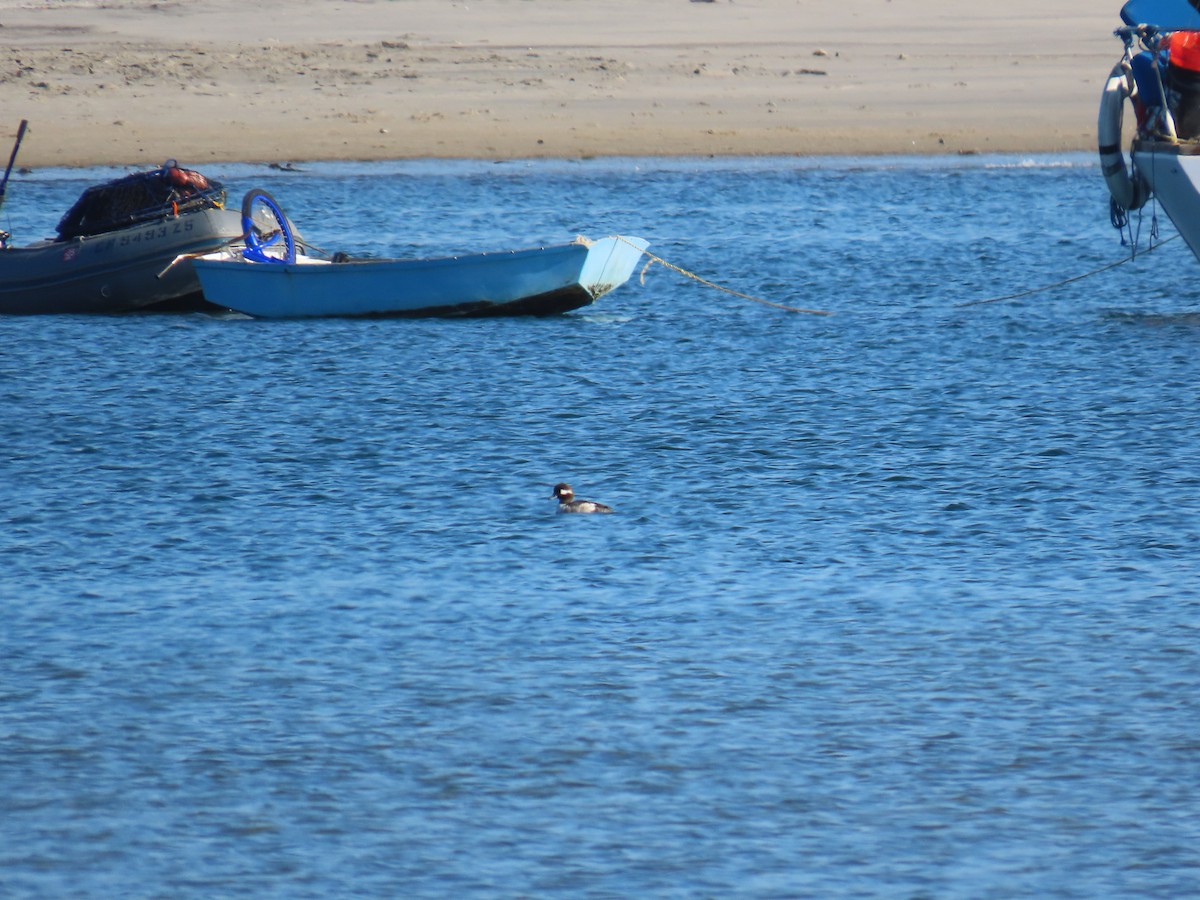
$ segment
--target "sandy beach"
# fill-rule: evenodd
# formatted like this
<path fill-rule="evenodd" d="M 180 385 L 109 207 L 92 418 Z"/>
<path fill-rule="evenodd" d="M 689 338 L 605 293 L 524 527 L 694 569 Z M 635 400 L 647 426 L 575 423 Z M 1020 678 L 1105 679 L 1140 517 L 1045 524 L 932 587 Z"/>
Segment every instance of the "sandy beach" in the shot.
<path fill-rule="evenodd" d="M 1112 35 L 1119 7 L 1080 0 L 947 5 L 939 0 L 421 0 L 293 0 L 286 4 L 250 4 L 226 0 L 0 0 L 0 33 L 8 54 L 0 73 L 1 140 L 7 148 L 22 117 L 31 123 L 18 163 L 25 166 L 152 165 L 172 156 L 194 167 L 217 161 L 286 161 L 436 157 L 505 158 L 617 155 L 864 155 L 902 153 L 1045 152 L 1093 149 L 1099 89 L 1121 49 Z"/>

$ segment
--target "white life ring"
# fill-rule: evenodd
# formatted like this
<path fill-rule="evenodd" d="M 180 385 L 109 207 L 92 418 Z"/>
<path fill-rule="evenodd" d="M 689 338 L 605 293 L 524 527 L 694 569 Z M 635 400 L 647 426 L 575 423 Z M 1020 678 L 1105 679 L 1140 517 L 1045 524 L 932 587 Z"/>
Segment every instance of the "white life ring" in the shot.
<path fill-rule="evenodd" d="M 1122 132 L 1124 104 L 1135 92 L 1131 75 L 1123 61 L 1115 66 L 1106 82 L 1101 100 L 1098 121 L 1098 145 L 1101 168 L 1113 201 L 1124 210 L 1138 210 L 1150 199 L 1152 188 L 1135 166 L 1127 166 L 1122 147 Z"/>

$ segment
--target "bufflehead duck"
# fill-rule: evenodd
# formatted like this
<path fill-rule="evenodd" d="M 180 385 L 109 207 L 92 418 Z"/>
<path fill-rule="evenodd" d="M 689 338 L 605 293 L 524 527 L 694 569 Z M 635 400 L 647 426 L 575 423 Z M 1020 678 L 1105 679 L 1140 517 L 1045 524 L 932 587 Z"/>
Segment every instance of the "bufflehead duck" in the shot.
<path fill-rule="evenodd" d="M 559 499 L 558 512 L 563 513 L 612 513 L 614 509 L 604 504 L 588 500 L 574 499 L 574 493 L 570 485 L 566 483 L 560 483 L 554 486 L 552 499 Z"/>

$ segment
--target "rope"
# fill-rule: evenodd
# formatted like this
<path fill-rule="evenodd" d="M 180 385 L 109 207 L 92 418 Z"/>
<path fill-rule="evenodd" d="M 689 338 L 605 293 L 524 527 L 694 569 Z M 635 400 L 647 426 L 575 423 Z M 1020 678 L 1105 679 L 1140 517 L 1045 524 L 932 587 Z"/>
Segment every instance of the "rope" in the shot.
<path fill-rule="evenodd" d="M 1088 272 L 1047 285 L 1007 295 L 957 304 L 955 308 L 964 308 L 1016 299 L 1047 291 L 1079 281 L 1118 267 L 1132 261 L 1136 258 L 1136 253 L 1130 256 Z M 1175 234 L 1147 248 L 1143 253 L 1148 253 L 1180 236 Z"/>
<path fill-rule="evenodd" d="M 638 249 L 648 257 L 648 261 L 640 273 L 640 282 L 644 285 L 646 272 L 652 265 L 656 263 L 696 281 L 706 286 L 731 295 L 782 310 L 791 312 L 827 316 L 833 313 L 826 311 L 788 306 L 756 297 L 730 289 L 703 278 L 696 274 L 673 264 L 639 247 L 621 236 L 617 235 L 618 239 Z"/>

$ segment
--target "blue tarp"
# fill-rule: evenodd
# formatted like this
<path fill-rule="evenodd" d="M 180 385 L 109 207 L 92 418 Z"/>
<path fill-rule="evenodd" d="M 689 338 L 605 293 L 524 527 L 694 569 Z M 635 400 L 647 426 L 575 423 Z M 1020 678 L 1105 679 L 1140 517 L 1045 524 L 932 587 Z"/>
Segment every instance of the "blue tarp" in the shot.
<path fill-rule="evenodd" d="M 1200 0 L 1130 0 L 1123 7 L 1120 14 L 1123 21 L 1128 25 L 1153 25 L 1164 31 L 1187 30 L 1200 30 Z"/>

